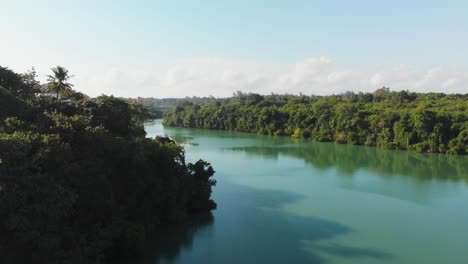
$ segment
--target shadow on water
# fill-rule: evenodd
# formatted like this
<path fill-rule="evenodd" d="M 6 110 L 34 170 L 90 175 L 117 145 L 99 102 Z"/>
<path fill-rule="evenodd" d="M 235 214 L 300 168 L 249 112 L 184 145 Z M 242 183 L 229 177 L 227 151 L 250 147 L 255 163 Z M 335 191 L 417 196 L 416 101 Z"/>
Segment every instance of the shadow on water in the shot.
<path fill-rule="evenodd" d="M 134 259 L 123 259 L 116 263 L 121 264 L 149 264 L 158 263 L 158 259 L 164 259 L 170 262 L 176 259 L 182 250 L 189 250 L 192 248 L 194 239 L 196 235 L 212 228 L 214 220 L 213 214 L 209 212 L 192 215 L 188 221 L 172 226 L 167 227 L 158 234 L 159 239 L 154 241 L 149 241 L 145 247 L 140 249 Z"/>
<path fill-rule="evenodd" d="M 299 195 L 282 191 L 260 190 L 224 182 L 218 185 L 217 192 L 222 193 L 221 198 L 214 197 L 220 206 L 214 213 L 214 218 L 204 218 L 196 220 L 192 224 L 167 233 L 161 240 L 156 251 L 161 253 L 155 258 L 157 263 L 283 263 L 328 263 L 327 256 L 369 258 L 382 260 L 392 258 L 391 254 L 370 248 L 353 247 L 336 243 L 333 239 L 353 233 L 351 229 L 339 223 L 319 218 L 306 217 L 290 214 L 280 210 L 283 206 L 303 198 Z"/>
<path fill-rule="evenodd" d="M 421 154 L 410 151 L 401 151 L 380 149 L 372 147 L 367 147 L 347 145 L 341 145 L 329 143 L 305 142 L 300 144 L 286 144 L 267 146 L 252 146 L 228 148 L 228 150 L 245 152 L 249 155 L 260 156 L 264 158 L 277 159 L 281 155 L 288 156 L 303 160 L 307 163 L 317 168 L 322 169 L 336 168 L 340 173 L 348 175 L 354 175 L 359 169 L 367 169 L 376 172 L 380 175 L 385 176 L 389 176 L 397 174 L 405 176 L 409 176 L 421 181 L 432 180 L 444 180 L 463 181 L 468 183 L 468 157 L 464 156 L 458 156 Z"/>
<path fill-rule="evenodd" d="M 162 236 L 163 240 L 157 242 L 158 251 L 157 258 L 163 258 L 169 260 L 174 260 L 180 254 L 181 250 L 188 250 L 192 249 L 194 237 L 198 234 L 205 231 L 209 232 L 209 230 L 213 227 L 214 219 L 213 214 L 210 212 L 193 216 L 191 220 L 180 227 L 174 227 L 167 229 L 165 233 Z"/>
<path fill-rule="evenodd" d="M 346 258 L 351 258 L 368 257 L 376 259 L 388 259 L 392 257 L 391 254 L 370 249 L 357 247 L 352 247 L 341 245 L 336 243 L 332 243 L 329 245 L 315 245 L 315 249 L 326 253 L 332 255 L 334 255 Z"/>

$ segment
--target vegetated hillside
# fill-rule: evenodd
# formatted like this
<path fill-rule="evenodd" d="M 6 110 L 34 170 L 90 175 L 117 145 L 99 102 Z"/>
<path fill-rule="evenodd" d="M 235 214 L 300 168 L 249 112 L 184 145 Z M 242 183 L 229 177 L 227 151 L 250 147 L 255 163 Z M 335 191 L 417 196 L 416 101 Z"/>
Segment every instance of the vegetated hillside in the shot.
<path fill-rule="evenodd" d="M 45 96 L 36 96 L 33 90 L 38 83 L 28 83 L 24 75 L 19 75 L 5 68 L 0 68 L 0 263 L 110 263 L 114 260 L 132 256 L 149 238 L 155 239 L 166 226 L 182 222 L 194 212 L 212 210 L 217 205 L 210 199 L 211 188 L 216 182 L 210 178 L 215 172 L 208 162 L 200 160 L 194 164 L 185 162 L 183 148 L 173 142 L 164 143 L 156 139 L 145 138 L 143 122 L 153 116 L 140 104 L 129 104 L 117 98 L 104 96 L 89 100 L 72 90 L 60 88 L 61 83 L 57 81 L 55 91 L 62 95 L 62 99 Z"/>
<path fill-rule="evenodd" d="M 156 117 L 161 118 L 164 112 L 182 103 L 189 102 L 200 105 L 204 105 L 209 103 L 216 102 L 222 100 L 217 98 L 211 97 L 196 97 L 174 98 L 154 98 L 150 97 L 148 98 L 144 98 L 138 97 L 140 98 L 131 99 L 133 98 L 123 99 L 132 102 L 139 102 L 148 109 L 156 115 Z"/>
<path fill-rule="evenodd" d="M 193 103 L 187 102 L 167 111 L 164 116 L 163 125 L 171 126 L 231 130 L 271 135 L 283 135 L 321 141 L 373 146 L 394 149 L 408 149 L 420 152 L 460 154 L 468 154 L 468 95 L 431 93 L 421 94 L 406 91 L 394 92 L 385 87 L 372 93 L 354 93 L 350 92 L 341 95 L 325 96 L 262 95 L 238 93 L 235 97 L 201 106 Z"/>
<path fill-rule="evenodd" d="M 209 103 L 218 101 L 219 99 L 212 97 L 186 97 L 184 98 L 164 98 L 160 99 L 156 98 L 140 98 L 142 104 L 147 107 L 150 108 L 171 108 L 177 105 L 178 103 L 183 102 L 189 102 L 200 105 L 208 104 Z"/>

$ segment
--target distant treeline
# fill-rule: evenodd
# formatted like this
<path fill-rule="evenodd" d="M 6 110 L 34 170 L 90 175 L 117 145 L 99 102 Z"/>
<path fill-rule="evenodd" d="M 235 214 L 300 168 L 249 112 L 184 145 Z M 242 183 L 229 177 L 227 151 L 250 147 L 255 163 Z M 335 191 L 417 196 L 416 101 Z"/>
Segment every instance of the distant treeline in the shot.
<path fill-rule="evenodd" d="M 212 97 L 196 97 L 174 98 L 164 98 L 160 99 L 156 98 L 140 98 L 142 97 L 133 99 L 134 98 L 126 99 L 135 102 L 135 101 L 140 103 L 156 115 L 157 119 L 163 117 L 163 113 L 168 110 L 178 105 L 183 103 L 188 102 L 199 105 L 203 105 L 214 102 L 219 101 L 219 99 Z"/>
<path fill-rule="evenodd" d="M 216 204 L 210 199 L 212 186 L 216 183 L 211 178 L 214 172 L 209 163 L 201 160 L 195 163 L 186 163 L 183 148 L 168 139 L 162 140 L 146 138 L 143 121 L 155 117 L 140 104 L 134 103 L 130 104 L 117 98 L 106 96 L 91 99 L 71 89 L 68 72 L 62 67 L 55 67 L 48 86 L 51 91 L 46 94 L 42 92 L 33 72 L 21 75 L 0 66 L 0 263 L 114 263 L 118 260 L 131 259 L 149 239 L 157 239 L 168 224 L 172 226 L 185 220 L 194 212 L 212 210 Z"/>
<path fill-rule="evenodd" d="M 328 96 L 263 95 L 239 92 L 234 97 L 203 105 L 187 102 L 181 104 L 164 113 L 163 125 L 173 126 L 241 131 L 269 135 L 283 135 L 320 141 L 348 144 L 374 146 L 391 149 L 406 149 L 431 153 L 468 154 L 468 94 L 416 93 L 405 91 L 394 92 L 384 87 L 372 93 L 358 93 L 348 92 L 344 94 Z"/>

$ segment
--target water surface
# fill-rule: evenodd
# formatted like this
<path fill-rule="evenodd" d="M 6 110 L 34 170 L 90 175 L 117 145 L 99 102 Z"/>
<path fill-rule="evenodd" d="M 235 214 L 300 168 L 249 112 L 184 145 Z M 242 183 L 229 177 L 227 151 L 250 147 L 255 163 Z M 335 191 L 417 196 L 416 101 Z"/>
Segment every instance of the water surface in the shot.
<path fill-rule="evenodd" d="M 166 237 L 160 248 L 154 250 L 162 252 L 153 263 L 237 263 L 354 263 L 358 264 L 373 263 L 435 263 L 468 264 L 468 156 L 425 155 L 407 151 L 382 150 L 376 148 L 313 142 L 282 137 L 273 137 L 234 132 L 175 128 L 164 128 L 159 120 L 145 124 L 148 136 L 167 134 L 185 146 L 187 159 L 191 161 L 201 158 L 211 162 L 216 171 L 217 184 L 213 195 L 219 207 L 211 214 L 195 218 L 191 224 Z"/>

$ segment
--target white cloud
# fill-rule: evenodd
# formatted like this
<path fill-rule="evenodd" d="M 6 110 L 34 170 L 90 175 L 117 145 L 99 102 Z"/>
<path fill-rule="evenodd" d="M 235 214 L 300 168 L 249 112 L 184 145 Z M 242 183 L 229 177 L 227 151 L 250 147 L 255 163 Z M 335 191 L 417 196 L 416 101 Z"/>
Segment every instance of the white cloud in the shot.
<path fill-rule="evenodd" d="M 77 89 L 94 96 L 104 93 L 127 97 L 159 97 L 212 96 L 221 97 L 230 96 L 236 91 L 253 92 L 265 94 L 274 93 L 297 93 L 323 95 L 341 93 L 349 90 L 356 91 L 371 92 L 383 86 L 390 87 L 394 90 L 406 90 L 423 92 L 468 93 L 468 68 L 460 66 L 444 66 L 428 68 L 405 65 L 370 65 L 351 67 L 343 67 L 326 57 L 306 59 L 292 64 L 278 64 L 215 58 L 185 60 L 169 64 L 138 68 L 131 67 L 107 68 L 96 69 L 92 72 L 86 71 L 80 72 L 78 68 L 73 72 L 76 76 L 74 79 Z"/>

